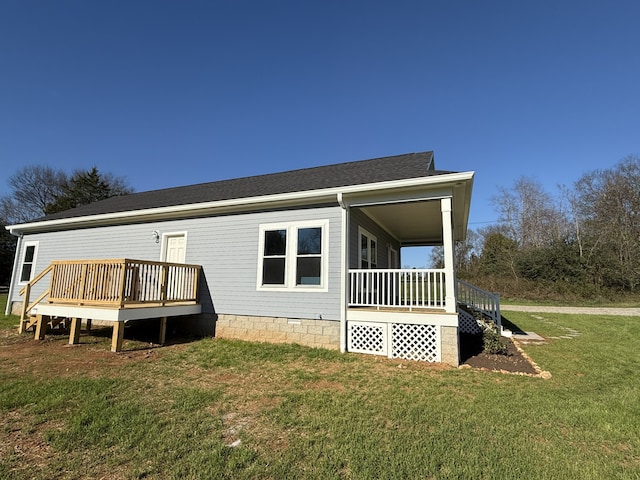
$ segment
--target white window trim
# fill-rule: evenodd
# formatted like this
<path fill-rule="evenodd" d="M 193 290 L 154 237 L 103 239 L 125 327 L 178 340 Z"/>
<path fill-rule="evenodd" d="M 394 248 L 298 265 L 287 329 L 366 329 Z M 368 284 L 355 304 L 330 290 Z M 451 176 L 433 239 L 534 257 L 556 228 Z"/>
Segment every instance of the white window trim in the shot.
<path fill-rule="evenodd" d="M 25 285 L 34 278 L 36 269 L 37 256 L 39 247 L 39 241 L 30 241 L 28 242 L 24 242 L 22 249 L 22 254 L 18 272 L 18 285 Z M 26 253 L 29 246 L 34 246 L 34 255 L 32 263 L 31 261 L 32 266 L 30 274 L 30 277 L 28 281 L 22 281 L 21 277 L 25 262 Z"/>
<path fill-rule="evenodd" d="M 329 221 L 325 220 L 315 220 L 295 222 L 287 222 L 264 224 L 259 225 L 257 281 L 257 291 L 318 292 L 328 292 Z M 297 231 L 305 228 L 321 228 L 322 233 L 321 256 L 321 270 L 320 285 L 296 285 Z M 285 285 L 262 285 L 265 232 L 270 230 L 286 230 L 287 240 L 285 256 Z"/>
<path fill-rule="evenodd" d="M 399 265 L 399 253 L 397 249 L 392 246 L 388 246 L 388 263 L 387 267 L 390 269 L 396 269 L 400 268 Z M 395 262 L 392 261 L 395 256 Z"/>
<path fill-rule="evenodd" d="M 372 234 L 361 226 L 358 226 L 358 236 L 357 240 L 358 248 L 358 256 L 357 260 L 358 264 L 358 268 L 360 269 L 362 264 L 362 251 L 361 236 L 364 235 L 367 237 L 369 242 L 368 247 L 368 260 L 369 268 L 372 268 L 371 255 L 371 241 L 375 241 L 376 247 L 376 257 L 379 247 L 379 243 L 376 236 Z M 375 258 L 376 262 L 375 261 L 376 269 L 378 266 L 377 257 Z"/>

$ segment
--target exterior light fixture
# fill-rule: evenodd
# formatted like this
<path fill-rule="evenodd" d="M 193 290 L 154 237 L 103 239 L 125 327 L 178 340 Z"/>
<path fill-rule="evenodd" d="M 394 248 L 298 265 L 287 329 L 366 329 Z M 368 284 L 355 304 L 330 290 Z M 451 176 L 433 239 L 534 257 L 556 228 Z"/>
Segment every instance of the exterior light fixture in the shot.
<path fill-rule="evenodd" d="M 155 243 L 159 243 L 159 241 L 160 235 L 158 230 L 154 230 L 151 235 L 152 237 L 155 241 Z"/>

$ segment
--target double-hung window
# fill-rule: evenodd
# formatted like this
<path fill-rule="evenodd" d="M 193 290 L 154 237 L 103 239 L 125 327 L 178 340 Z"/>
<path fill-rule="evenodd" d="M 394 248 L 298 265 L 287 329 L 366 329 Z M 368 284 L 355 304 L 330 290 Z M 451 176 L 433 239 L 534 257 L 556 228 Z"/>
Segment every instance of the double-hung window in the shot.
<path fill-rule="evenodd" d="M 274 229 L 272 230 L 265 230 L 263 233 L 264 241 L 263 254 L 262 285 L 279 285 L 284 286 L 286 278 L 287 234 L 287 229 Z"/>
<path fill-rule="evenodd" d="M 33 278 L 35 269 L 35 265 L 37 253 L 38 242 L 25 242 L 20 270 L 20 283 L 27 283 Z"/>
<path fill-rule="evenodd" d="M 323 221 L 260 225 L 260 250 L 258 270 L 258 289 L 266 289 L 325 290 L 327 285 L 327 253 L 328 221 Z"/>

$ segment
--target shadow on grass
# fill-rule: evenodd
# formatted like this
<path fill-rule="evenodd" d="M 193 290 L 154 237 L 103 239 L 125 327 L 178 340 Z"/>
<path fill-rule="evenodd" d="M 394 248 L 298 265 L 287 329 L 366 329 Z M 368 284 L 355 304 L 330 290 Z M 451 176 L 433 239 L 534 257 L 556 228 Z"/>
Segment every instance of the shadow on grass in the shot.
<path fill-rule="evenodd" d="M 201 335 L 191 334 L 183 330 L 172 328 L 171 324 L 168 325 L 164 344 L 159 344 L 160 324 L 159 320 L 141 320 L 125 324 L 124 335 L 124 341 L 127 342 L 122 352 L 154 349 L 172 345 L 185 344 L 193 342 L 203 338 Z M 108 350 L 113 334 L 113 326 L 106 324 L 99 324 L 93 323 L 91 330 L 86 331 L 84 325 L 80 335 L 80 344 L 95 343 L 103 343 Z M 70 331 L 60 326 L 47 329 L 46 337 L 63 337 L 68 338 Z"/>
<path fill-rule="evenodd" d="M 525 334 L 525 332 L 518 326 L 503 315 L 501 315 L 501 320 L 503 328 L 506 329 L 510 330 L 512 333 L 517 334 Z"/>

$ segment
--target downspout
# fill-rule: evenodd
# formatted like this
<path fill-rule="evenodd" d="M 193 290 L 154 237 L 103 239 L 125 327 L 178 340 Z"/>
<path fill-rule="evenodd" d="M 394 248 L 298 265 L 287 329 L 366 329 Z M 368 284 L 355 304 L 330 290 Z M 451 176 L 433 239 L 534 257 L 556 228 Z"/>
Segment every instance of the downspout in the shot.
<path fill-rule="evenodd" d="M 337 193 L 337 201 L 342 209 L 342 213 L 341 217 L 342 223 L 341 250 L 341 269 L 342 273 L 341 277 L 340 294 L 340 351 L 344 353 L 347 349 L 347 323 L 346 319 L 347 311 L 347 290 L 349 269 L 348 266 L 348 254 L 347 256 L 349 233 L 349 222 L 348 207 L 344 201 L 342 192 Z"/>
<path fill-rule="evenodd" d="M 18 239 L 16 246 L 16 250 L 14 256 L 14 261 L 10 283 L 8 293 L 6 306 L 5 311 L 5 315 L 9 315 L 11 312 L 12 300 L 14 288 L 16 281 L 19 262 L 18 261 L 22 246 L 23 238 L 23 234 L 21 233 L 17 235 Z M 12 234 L 14 233 L 11 230 L 8 231 Z"/>

